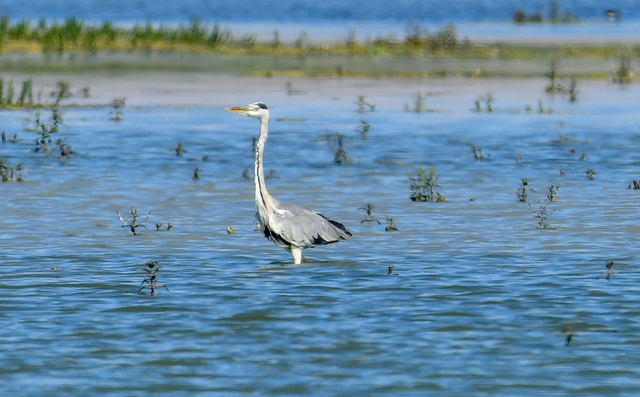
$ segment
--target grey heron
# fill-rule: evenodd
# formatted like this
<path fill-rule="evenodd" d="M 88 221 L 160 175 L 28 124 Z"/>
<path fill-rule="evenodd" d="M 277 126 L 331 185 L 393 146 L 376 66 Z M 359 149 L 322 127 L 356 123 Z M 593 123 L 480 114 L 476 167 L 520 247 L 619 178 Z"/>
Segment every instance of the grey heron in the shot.
<path fill-rule="evenodd" d="M 264 147 L 267 141 L 269 122 L 269 111 L 267 105 L 261 102 L 256 102 L 243 107 L 234 107 L 224 109 L 229 112 L 260 119 L 260 131 L 258 139 L 255 145 L 255 159 L 254 172 L 255 200 L 257 208 L 256 221 L 264 236 L 278 246 L 291 252 L 295 264 L 300 264 L 302 260 L 302 249 L 313 247 L 317 245 L 332 244 L 344 240 L 348 240 L 352 234 L 343 224 L 332 220 L 321 214 L 307 208 L 282 202 L 271 196 L 266 189 L 263 167 L 263 159 Z"/>

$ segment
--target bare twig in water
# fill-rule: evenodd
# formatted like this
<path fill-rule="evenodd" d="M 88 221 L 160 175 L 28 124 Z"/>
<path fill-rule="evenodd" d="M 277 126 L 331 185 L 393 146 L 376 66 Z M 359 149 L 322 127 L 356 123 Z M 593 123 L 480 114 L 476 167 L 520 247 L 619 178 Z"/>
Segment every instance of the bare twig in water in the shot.
<path fill-rule="evenodd" d="M 150 295 L 157 295 L 156 288 L 165 288 L 168 292 L 169 290 L 166 285 L 157 283 L 160 276 L 160 269 L 162 266 L 158 265 L 158 261 L 150 261 L 145 264 L 142 269 L 145 272 L 143 281 L 141 283 L 142 287 L 137 291 L 140 292 L 146 288 L 150 288 Z"/>
<path fill-rule="evenodd" d="M 355 103 L 356 104 L 358 105 L 358 113 L 372 112 L 376 112 L 375 111 L 376 104 L 371 104 L 366 102 L 363 95 L 360 95 Z"/>
<path fill-rule="evenodd" d="M 363 210 L 366 212 L 366 216 L 362 221 L 361 219 L 361 223 L 365 223 L 365 222 L 370 226 L 373 221 L 377 222 L 380 226 L 381 222 L 374 218 L 373 218 L 372 213 L 374 206 L 368 202 L 365 207 L 363 207 L 357 208 Z"/>
<path fill-rule="evenodd" d="M 147 227 L 143 223 L 148 220 L 151 214 L 151 211 L 147 214 L 145 218 L 139 221 L 139 214 L 136 208 L 132 207 L 130 213 L 130 219 L 127 223 L 123 218 L 118 211 L 116 214 L 119 219 L 120 219 L 123 224 L 122 227 L 129 227 L 133 235 L 137 235 L 136 228 L 143 227 Z"/>
<path fill-rule="evenodd" d="M 607 270 L 599 275 L 598 278 L 599 279 L 600 279 L 606 276 L 607 281 L 609 281 L 612 275 L 618 272 L 612 270 L 613 264 L 614 266 L 614 261 L 608 261 L 606 264 L 606 268 Z"/>

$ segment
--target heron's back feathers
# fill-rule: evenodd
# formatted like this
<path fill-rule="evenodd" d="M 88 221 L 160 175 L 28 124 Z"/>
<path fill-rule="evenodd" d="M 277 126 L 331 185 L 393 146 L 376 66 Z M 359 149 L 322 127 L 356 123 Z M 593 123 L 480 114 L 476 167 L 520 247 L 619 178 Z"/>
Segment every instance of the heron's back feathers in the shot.
<path fill-rule="evenodd" d="M 302 248 L 308 248 L 317 245 L 321 245 L 337 243 L 341 240 L 348 240 L 353 234 L 342 224 L 332 220 L 323 215 L 307 208 L 280 202 L 275 200 L 276 211 L 265 223 L 265 236 L 278 245 L 289 249 L 291 245 Z"/>

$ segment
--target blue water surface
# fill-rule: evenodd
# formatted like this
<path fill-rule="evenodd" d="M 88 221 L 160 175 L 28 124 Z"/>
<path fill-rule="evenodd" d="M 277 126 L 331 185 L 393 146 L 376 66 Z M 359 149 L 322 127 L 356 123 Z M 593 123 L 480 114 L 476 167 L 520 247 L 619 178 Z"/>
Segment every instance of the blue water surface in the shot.
<path fill-rule="evenodd" d="M 392 22 L 413 20 L 434 23 L 462 23 L 474 21 L 510 20 L 515 10 L 519 9 L 531 13 L 542 12 L 548 16 L 554 3 L 548 0 L 519 1 L 501 0 L 461 0 L 446 2 L 434 0 L 403 0 L 395 2 L 354 0 L 346 2 L 339 0 L 317 1 L 292 0 L 274 1 L 265 0 L 247 1 L 224 0 L 212 1 L 195 0 L 169 1 L 141 0 L 137 1 L 117 0 L 31 0 L 17 1 L 1 0 L 0 5 L 1 13 L 17 19 L 63 19 L 72 15 L 84 20 L 141 21 L 185 22 L 195 15 L 206 21 L 241 22 L 294 22 L 305 23 L 331 21 L 359 21 Z M 560 16 L 569 11 L 574 18 L 586 20 L 603 20 L 605 10 L 612 9 L 619 10 L 624 19 L 634 20 L 640 18 L 640 3 L 629 0 L 615 0 L 604 2 L 593 0 L 557 1 Z"/>

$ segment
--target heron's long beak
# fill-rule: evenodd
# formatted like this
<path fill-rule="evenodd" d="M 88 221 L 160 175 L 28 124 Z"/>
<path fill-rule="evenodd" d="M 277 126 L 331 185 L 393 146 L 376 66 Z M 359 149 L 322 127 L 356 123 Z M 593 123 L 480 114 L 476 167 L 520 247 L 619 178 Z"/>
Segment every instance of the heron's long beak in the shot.
<path fill-rule="evenodd" d="M 240 106 L 238 107 L 225 108 L 225 111 L 242 115 L 247 115 L 249 109 Z"/>

